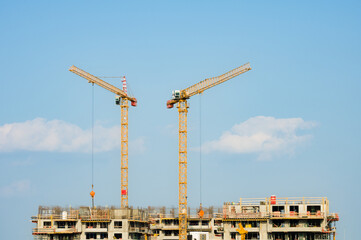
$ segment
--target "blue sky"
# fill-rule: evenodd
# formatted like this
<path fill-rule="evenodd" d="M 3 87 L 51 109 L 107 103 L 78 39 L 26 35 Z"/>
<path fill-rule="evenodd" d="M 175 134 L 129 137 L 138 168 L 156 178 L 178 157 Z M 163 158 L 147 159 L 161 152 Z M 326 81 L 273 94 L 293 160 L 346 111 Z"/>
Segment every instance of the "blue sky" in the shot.
<path fill-rule="evenodd" d="M 360 102 L 361 76 L 361 4 L 356 1 L 108 1 L 1 1 L 0 6 L 0 131 L 0 223 L 3 239 L 32 239 L 30 217 L 36 214 L 38 205 L 80 206 L 92 204 L 89 196 L 91 181 L 91 155 L 89 149 L 89 134 L 91 126 L 91 84 L 67 70 L 73 64 L 95 75 L 106 76 L 126 75 L 131 89 L 138 102 L 138 107 L 129 109 L 129 137 L 130 145 L 129 168 L 129 203 L 134 206 L 178 206 L 178 161 L 177 110 L 167 110 L 165 103 L 170 97 L 172 90 L 185 88 L 206 78 L 216 76 L 250 61 L 253 70 L 189 99 L 189 204 L 193 207 L 199 205 L 199 159 L 200 133 L 202 137 L 202 197 L 204 205 L 216 205 L 249 197 L 268 197 L 274 194 L 281 197 L 308 196 L 325 196 L 330 199 L 331 211 L 340 213 L 341 220 L 338 224 L 338 239 L 357 239 L 358 217 L 361 213 L 353 204 L 360 198 L 361 118 Z M 120 108 L 114 104 L 114 95 L 99 87 L 95 87 L 95 164 L 95 179 L 96 205 L 120 205 L 120 161 L 118 131 L 120 120 Z M 119 81 L 108 79 L 111 84 L 121 86 Z"/>

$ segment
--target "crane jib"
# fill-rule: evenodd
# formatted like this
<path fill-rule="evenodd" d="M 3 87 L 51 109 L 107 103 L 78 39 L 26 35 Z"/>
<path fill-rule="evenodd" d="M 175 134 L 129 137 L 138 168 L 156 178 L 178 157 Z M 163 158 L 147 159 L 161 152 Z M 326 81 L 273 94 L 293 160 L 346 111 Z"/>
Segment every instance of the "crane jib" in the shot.
<path fill-rule="evenodd" d="M 251 70 L 251 67 L 249 63 L 247 63 L 235 69 L 234 69 L 219 76 L 206 79 L 183 90 L 179 90 L 173 91 L 173 95 L 172 99 L 167 101 L 167 108 L 173 108 L 173 105 L 183 99 L 183 100 L 188 99 L 194 95 L 203 93 L 206 90 L 227 81 L 233 78 L 250 70 Z"/>
<path fill-rule="evenodd" d="M 122 98 L 124 98 L 130 101 L 132 106 L 137 106 L 137 102 L 136 98 L 132 97 L 130 97 L 122 90 L 110 84 L 91 74 L 73 65 L 68 70 L 88 80 L 89 82 L 94 84 L 94 83 L 114 93 L 118 96 Z"/>
<path fill-rule="evenodd" d="M 251 70 L 250 64 L 248 63 L 219 76 L 206 79 L 183 90 L 180 92 L 184 92 L 184 96 L 189 98 L 190 97 L 194 95 L 199 94 L 208 89 L 222 83 L 231 79 L 237 76 L 250 70 Z"/>

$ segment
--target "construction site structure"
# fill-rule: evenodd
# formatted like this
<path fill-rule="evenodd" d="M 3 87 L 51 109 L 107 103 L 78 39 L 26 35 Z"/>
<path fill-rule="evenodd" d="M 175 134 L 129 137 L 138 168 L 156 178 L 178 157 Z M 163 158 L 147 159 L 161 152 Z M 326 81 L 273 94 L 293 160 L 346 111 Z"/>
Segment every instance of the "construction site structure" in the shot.
<path fill-rule="evenodd" d="M 198 214 L 199 209 L 187 209 L 187 240 L 317 240 L 334 240 L 336 235 L 336 223 L 339 219 L 338 214 L 329 212 L 329 202 L 326 197 L 277 198 L 273 196 L 269 198 L 241 198 L 239 202 L 225 202 L 222 207 L 203 207 L 204 215 L 201 219 Z M 32 221 L 36 226 L 32 232 L 35 240 L 74 240 L 97 239 L 152 240 L 179 240 L 179 215 L 175 208 L 168 209 L 164 207 L 150 207 L 142 209 L 106 207 L 91 208 L 87 207 L 71 208 L 49 207 L 39 206 L 38 216 L 32 216 Z"/>
<path fill-rule="evenodd" d="M 167 108 L 173 108 L 174 104 L 177 104 L 179 115 L 179 210 L 179 240 L 186 240 L 187 234 L 187 164 L 187 115 L 189 106 L 186 100 L 197 94 L 201 94 L 206 90 L 213 87 L 225 82 L 252 69 L 249 63 L 247 63 L 226 73 L 216 77 L 208 78 L 183 90 L 176 90 L 172 92 L 172 99 L 167 101 Z"/>
<path fill-rule="evenodd" d="M 130 101 L 132 106 L 137 106 L 137 102 L 136 98 L 129 96 L 127 92 L 126 80 L 124 76 L 122 80 L 123 86 L 123 90 L 120 89 L 112 85 L 89 73 L 75 66 L 71 66 L 69 70 L 70 71 L 88 80 L 90 83 L 95 84 L 115 94 L 116 94 L 115 103 L 121 107 L 121 207 L 124 208 L 128 207 L 128 107 L 129 109 L 128 101 Z M 92 199 L 94 199 L 94 191 L 91 192 Z"/>

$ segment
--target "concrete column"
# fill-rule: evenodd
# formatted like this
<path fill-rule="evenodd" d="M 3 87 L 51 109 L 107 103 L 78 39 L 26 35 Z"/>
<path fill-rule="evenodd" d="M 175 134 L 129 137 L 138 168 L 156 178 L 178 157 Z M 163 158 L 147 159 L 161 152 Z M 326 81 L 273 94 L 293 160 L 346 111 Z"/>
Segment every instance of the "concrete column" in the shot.
<path fill-rule="evenodd" d="M 224 240 L 231 240 L 230 232 L 231 226 L 231 222 L 225 222 L 223 223 L 224 225 Z"/>
<path fill-rule="evenodd" d="M 260 223 L 260 228 L 259 232 L 260 240 L 267 240 L 267 221 L 263 221 L 261 222 Z"/>

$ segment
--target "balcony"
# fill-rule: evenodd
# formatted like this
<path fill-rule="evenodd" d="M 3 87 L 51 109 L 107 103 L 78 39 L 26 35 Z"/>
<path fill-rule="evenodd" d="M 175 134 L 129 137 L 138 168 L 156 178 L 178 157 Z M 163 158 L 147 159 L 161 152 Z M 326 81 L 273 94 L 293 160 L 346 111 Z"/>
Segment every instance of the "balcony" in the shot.
<path fill-rule="evenodd" d="M 89 228 L 85 228 L 84 231 L 85 232 L 87 233 L 92 232 L 100 233 L 104 233 L 108 232 L 108 229 L 106 228 L 97 228 L 87 227 Z"/>
<path fill-rule="evenodd" d="M 165 230 L 175 230 L 179 229 L 179 225 L 173 225 L 175 224 L 167 225 L 163 224 L 163 225 L 162 229 Z"/>
<path fill-rule="evenodd" d="M 266 215 L 260 212 L 256 213 L 229 213 L 224 215 L 224 218 L 227 219 L 227 218 L 234 219 L 254 219 L 265 218 L 266 216 Z"/>
<path fill-rule="evenodd" d="M 269 232 L 322 232 L 322 228 L 320 227 L 309 227 L 303 224 L 295 227 L 282 226 L 278 227 L 273 226 L 269 228 Z"/>
<path fill-rule="evenodd" d="M 245 227 L 243 228 L 249 232 L 258 232 L 260 231 L 259 227 Z M 238 232 L 237 229 L 239 228 L 235 227 L 232 227 L 230 230 L 230 232 L 236 232 L 234 233 Z"/>
<path fill-rule="evenodd" d="M 286 213 L 277 212 L 273 212 L 270 214 L 270 218 L 273 219 L 298 219 L 302 218 L 313 219 L 323 219 L 325 215 L 323 212 L 309 213 L 311 212 L 303 213 L 292 212 Z"/>
<path fill-rule="evenodd" d="M 147 227 L 129 227 L 129 233 L 145 233 L 149 230 L 148 229 Z"/>
<path fill-rule="evenodd" d="M 150 229 L 162 229 L 164 226 L 164 224 L 160 224 L 154 223 L 156 224 L 151 224 L 149 225 Z"/>
<path fill-rule="evenodd" d="M 60 233 L 69 234 L 73 233 L 77 233 L 79 232 L 75 229 L 77 228 L 57 228 L 51 227 L 53 228 L 33 228 L 32 233 L 33 235 L 44 234 Z"/>

